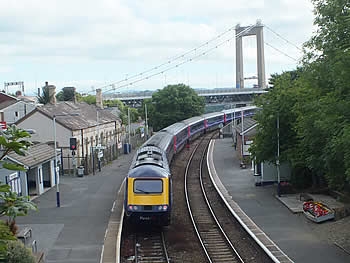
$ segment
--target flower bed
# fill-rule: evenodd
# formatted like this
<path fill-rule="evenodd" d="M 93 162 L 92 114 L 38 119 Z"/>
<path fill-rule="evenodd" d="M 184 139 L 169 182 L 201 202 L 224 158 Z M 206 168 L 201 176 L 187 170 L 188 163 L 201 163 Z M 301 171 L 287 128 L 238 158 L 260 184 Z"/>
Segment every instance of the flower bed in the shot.
<path fill-rule="evenodd" d="M 334 219 L 334 211 L 321 202 L 312 201 L 308 201 L 303 203 L 303 211 L 306 216 L 311 220 L 318 223 L 321 222 L 332 219 Z"/>

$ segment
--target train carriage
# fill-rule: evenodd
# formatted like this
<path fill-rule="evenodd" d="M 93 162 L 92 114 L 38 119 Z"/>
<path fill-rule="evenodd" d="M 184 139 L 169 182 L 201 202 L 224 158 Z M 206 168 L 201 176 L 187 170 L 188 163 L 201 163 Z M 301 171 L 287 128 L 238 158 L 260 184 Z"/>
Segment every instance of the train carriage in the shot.
<path fill-rule="evenodd" d="M 173 139 L 174 153 L 177 153 L 179 150 L 180 152 L 183 146 L 184 146 L 188 138 L 188 133 L 187 126 L 185 123 L 179 122 L 171 125 L 166 128 L 165 128 L 161 131 L 165 131 L 173 135 Z"/>
<path fill-rule="evenodd" d="M 205 128 L 204 121 L 205 119 L 201 116 L 197 116 L 181 121 L 186 125 L 187 125 L 187 136 L 188 141 L 194 140 L 196 138 L 201 134 L 204 133 Z"/>
<path fill-rule="evenodd" d="M 210 131 L 218 128 L 220 124 L 224 124 L 224 113 L 222 112 L 215 112 L 213 113 L 209 113 L 202 115 L 205 119 L 205 131 Z"/>

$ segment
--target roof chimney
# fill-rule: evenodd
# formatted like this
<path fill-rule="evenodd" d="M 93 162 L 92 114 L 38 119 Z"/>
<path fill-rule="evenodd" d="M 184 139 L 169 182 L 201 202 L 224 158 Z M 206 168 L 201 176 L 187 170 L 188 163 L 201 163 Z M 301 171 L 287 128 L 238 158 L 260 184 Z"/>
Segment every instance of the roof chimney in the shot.
<path fill-rule="evenodd" d="M 53 85 L 48 85 L 48 82 L 46 82 L 45 85 L 46 88 L 48 89 L 50 101 L 51 104 L 56 104 L 56 87 Z"/>
<path fill-rule="evenodd" d="M 102 90 L 100 89 L 96 89 L 96 106 L 99 108 L 103 109 L 103 103 L 102 94 Z"/>

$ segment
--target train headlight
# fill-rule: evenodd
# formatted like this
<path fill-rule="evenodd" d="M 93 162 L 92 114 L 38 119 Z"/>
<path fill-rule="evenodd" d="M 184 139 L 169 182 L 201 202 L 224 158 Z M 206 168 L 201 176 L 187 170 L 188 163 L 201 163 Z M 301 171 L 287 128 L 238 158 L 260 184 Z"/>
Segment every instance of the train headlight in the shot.
<path fill-rule="evenodd" d="M 158 211 L 166 211 L 168 208 L 168 206 L 166 205 L 159 205 L 158 207 Z"/>
<path fill-rule="evenodd" d="M 134 211 L 138 210 L 138 206 L 134 205 L 129 205 L 128 208 L 130 211 Z"/>

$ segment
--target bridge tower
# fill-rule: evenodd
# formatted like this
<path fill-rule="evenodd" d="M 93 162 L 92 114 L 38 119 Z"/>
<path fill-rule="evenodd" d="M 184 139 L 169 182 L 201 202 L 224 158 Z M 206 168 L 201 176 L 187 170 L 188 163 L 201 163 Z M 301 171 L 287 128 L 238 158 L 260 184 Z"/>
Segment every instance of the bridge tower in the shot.
<path fill-rule="evenodd" d="M 242 27 L 238 24 L 236 27 L 236 88 L 244 88 L 243 64 L 243 54 L 242 39 L 244 36 L 248 36 L 255 35 L 257 43 L 257 61 L 258 83 L 258 88 L 265 88 L 266 85 L 265 72 L 264 45 L 263 32 L 263 26 L 259 20 L 253 28 L 247 27 Z"/>

